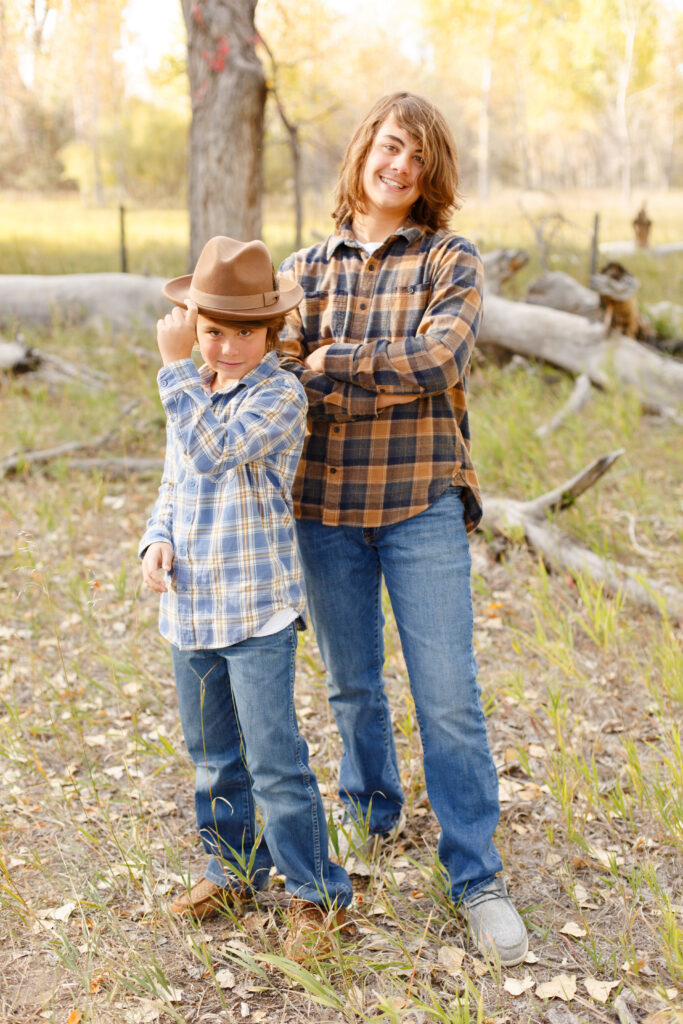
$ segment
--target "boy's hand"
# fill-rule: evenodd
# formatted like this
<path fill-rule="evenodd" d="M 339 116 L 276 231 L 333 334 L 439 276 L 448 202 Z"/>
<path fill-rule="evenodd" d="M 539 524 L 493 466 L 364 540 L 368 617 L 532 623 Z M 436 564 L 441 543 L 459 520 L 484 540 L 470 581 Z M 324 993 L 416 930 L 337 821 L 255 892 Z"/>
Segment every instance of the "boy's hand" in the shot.
<path fill-rule="evenodd" d="M 144 584 L 154 592 L 162 593 L 169 591 L 163 574 L 170 571 L 173 563 L 173 546 L 166 542 L 156 542 L 149 545 L 142 560 L 142 569 Z"/>
<path fill-rule="evenodd" d="M 190 357 L 196 338 L 196 328 L 198 309 L 195 303 L 187 299 L 187 311 L 177 306 L 168 314 L 157 322 L 157 341 L 164 365 Z"/>

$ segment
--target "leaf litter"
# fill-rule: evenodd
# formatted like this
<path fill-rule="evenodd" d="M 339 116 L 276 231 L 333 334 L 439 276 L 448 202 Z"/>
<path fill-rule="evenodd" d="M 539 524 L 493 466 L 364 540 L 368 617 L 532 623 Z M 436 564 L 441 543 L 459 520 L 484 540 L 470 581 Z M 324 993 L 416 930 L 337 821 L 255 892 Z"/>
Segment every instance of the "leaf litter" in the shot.
<path fill-rule="evenodd" d="M 386 669 L 407 808 L 408 828 L 384 861 L 354 878 L 359 939 L 342 948 L 343 964 L 313 965 L 284 990 L 280 957 L 287 898 L 280 880 L 248 907 L 253 921 L 221 918 L 189 929 L 168 917 L 168 893 L 201 871 L 202 855 L 194 831 L 192 776 L 176 717 L 168 649 L 156 634 L 156 601 L 139 589 L 135 545 L 157 487 L 154 480 L 98 481 L 81 474 L 22 474 L 8 482 L 3 513 L 12 550 L 0 574 L 0 776 L 4 791 L 0 853 L 4 874 L 0 918 L 7 941 L 0 953 L 2 1019 L 27 1019 L 46 1013 L 66 1021 L 76 1005 L 89 1022 L 195 1019 L 197 1006 L 217 1019 L 330 1022 L 356 1020 L 351 1006 L 426 1004 L 446 1011 L 461 999 L 479 1001 L 486 1019 L 542 1021 L 556 1004 L 579 1005 L 581 1021 L 604 1021 L 605 1008 L 628 1017 L 628 1003 L 614 1004 L 615 990 L 626 989 L 653 1021 L 679 1001 L 668 923 L 682 866 L 674 828 L 677 761 L 672 728 L 680 713 L 675 698 L 677 628 L 639 612 L 586 603 L 564 577 L 548 575 L 528 550 L 513 546 L 499 562 L 480 534 L 472 538 L 478 663 L 501 791 L 501 822 L 497 835 L 511 893 L 530 926 L 531 951 L 524 964 L 501 977 L 468 945 L 464 923 L 443 899 L 433 857 L 439 830 L 425 797 L 419 739 L 395 627 L 388 612 Z M 299 647 L 297 689 L 304 733 L 316 747 L 315 765 L 328 806 L 335 806 L 339 742 L 325 697 L 324 670 L 310 634 Z M 626 499 L 617 480 L 594 497 L 598 511 L 575 516 L 574 530 L 600 530 L 601 512 Z M 672 450 L 665 429 L 644 426 L 642 444 L 649 452 Z M 560 451 L 548 450 L 545 471 L 561 479 L 565 474 Z M 163 435 L 146 429 L 143 455 L 163 448 Z"/>

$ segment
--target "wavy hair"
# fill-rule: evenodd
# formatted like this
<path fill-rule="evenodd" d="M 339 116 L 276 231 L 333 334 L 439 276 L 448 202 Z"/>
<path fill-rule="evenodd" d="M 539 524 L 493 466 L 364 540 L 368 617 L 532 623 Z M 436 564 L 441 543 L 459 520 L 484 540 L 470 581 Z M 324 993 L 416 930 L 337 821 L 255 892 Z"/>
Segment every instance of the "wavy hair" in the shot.
<path fill-rule="evenodd" d="M 379 128 L 392 112 L 399 126 L 412 135 L 421 147 L 424 166 L 419 182 L 421 195 L 411 208 L 411 216 L 418 224 L 433 230 L 447 227 L 452 213 L 461 207 L 462 198 L 458 190 L 459 176 L 457 150 L 450 128 L 440 111 L 425 97 L 406 92 L 396 92 L 377 101 L 356 130 L 345 153 L 334 194 L 335 208 L 332 215 L 338 229 L 356 213 L 366 213 L 362 179 L 363 171 L 368 154 Z"/>

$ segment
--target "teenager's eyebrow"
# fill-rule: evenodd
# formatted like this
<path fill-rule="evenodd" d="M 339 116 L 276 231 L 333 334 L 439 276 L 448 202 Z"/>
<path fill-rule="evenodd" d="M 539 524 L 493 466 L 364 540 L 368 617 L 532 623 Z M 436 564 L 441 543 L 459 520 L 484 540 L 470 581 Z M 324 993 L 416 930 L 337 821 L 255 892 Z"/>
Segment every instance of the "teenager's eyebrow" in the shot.
<path fill-rule="evenodd" d="M 407 144 L 405 140 L 399 137 L 387 132 L 382 134 L 383 139 L 389 139 L 397 143 L 402 146 L 406 146 Z M 422 153 L 422 148 L 418 145 L 415 150 L 416 153 Z"/>

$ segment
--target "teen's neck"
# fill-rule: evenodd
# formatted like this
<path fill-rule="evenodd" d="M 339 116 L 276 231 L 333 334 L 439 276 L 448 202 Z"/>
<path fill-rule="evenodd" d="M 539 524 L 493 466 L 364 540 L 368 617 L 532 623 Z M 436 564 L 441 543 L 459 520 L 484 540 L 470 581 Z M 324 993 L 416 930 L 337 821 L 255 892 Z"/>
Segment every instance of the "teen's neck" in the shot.
<path fill-rule="evenodd" d="M 351 227 L 354 235 L 360 242 L 374 243 L 381 242 L 396 232 L 404 223 L 406 218 L 403 214 L 399 219 L 395 215 L 389 214 L 384 216 L 380 213 L 365 214 L 357 213 L 353 218 Z"/>

